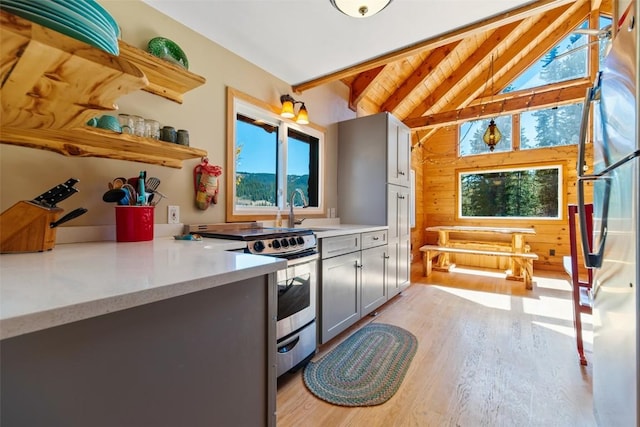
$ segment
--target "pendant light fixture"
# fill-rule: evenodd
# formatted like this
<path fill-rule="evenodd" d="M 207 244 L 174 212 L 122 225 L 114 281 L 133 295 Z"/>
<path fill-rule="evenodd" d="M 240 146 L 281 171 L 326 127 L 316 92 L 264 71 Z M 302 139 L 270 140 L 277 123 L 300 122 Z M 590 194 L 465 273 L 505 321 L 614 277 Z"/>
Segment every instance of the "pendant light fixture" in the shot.
<path fill-rule="evenodd" d="M 378 13 L 391 3 L 392 0 L 330 0 L 332 5 L 341 12 L 349 16 L 357 18 L 364 18 L 372 16 Z"/>
<path fill-rule="evenodd" d="M 483 136 L 484 143 L 488 146 L 490 151 L 493 152 L 496 144 L 501 140 L 502 135 L 495 122 L 492 118 Z"/>
<path fill-rule="evenodd" d="M 495 123 L 494 119 L 492 118 L 483 136 L 484 143 L 488 146 L 490 151 L 493 152 L 496 144 L 501 140 L 502 136 L 500 131 Z M 493 54 L 491 57 L 490 71 L 491 77 L 491 103 L 493 100 L 493 92 L 494 94 L 493 79 L 494 74 L 493 65 Z"/>
<path fill-rule="evenodd" d="M 295 117 L 296 123 L 301 124 L 309 124 L 308 113 L 305 104 L 301 101 L 297 101 L 292 97 L 287 94 L 281 96 L 280 99 L 282 106 L 280 116 L 286 118 L 292 119 Z M 295 109 L 295 104 L 301 104 L 296 117 Z"/>

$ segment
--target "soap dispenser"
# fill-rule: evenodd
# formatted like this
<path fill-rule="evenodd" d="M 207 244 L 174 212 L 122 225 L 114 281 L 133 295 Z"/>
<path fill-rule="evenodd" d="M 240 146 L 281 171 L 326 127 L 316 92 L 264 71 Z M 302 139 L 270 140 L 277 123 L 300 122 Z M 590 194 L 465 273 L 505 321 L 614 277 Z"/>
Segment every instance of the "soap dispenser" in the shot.
<path fill-rule="evenodd" d="M 276 215 L 275 223 L 275 227 L 282 227 L 282 221 L 281 212 L 279 208 Z"/>

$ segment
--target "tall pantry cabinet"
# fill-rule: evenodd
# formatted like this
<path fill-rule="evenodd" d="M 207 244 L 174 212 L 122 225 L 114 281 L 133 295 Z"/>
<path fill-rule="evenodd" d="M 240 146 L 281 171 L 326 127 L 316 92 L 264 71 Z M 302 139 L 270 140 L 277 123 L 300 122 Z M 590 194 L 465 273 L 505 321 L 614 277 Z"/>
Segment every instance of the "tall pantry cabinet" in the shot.
<path fill-rule="evenodd" d="M 338 214 L 343 224 L 384 225 L 389 226 L 388 237 L 388 299 L 394 296 L 409 285 L 410 273 L 410 129 L 389 113 L 385 112 L 338 123 Z"/>

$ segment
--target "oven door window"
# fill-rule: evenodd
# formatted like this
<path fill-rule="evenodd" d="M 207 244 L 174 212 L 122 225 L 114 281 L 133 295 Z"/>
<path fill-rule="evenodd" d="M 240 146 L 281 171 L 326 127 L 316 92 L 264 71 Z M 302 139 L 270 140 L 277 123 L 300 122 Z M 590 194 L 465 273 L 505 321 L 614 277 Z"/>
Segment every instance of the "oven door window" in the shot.
<path fill-rule="evenodd" d="M 293 277 L 288 277 L 278 281 L 278 293 L 277 312 L 278 310 L 277 320 L 281 320 L 291 316 L 304 309 L 310 306 L 311 300 L 311 275 L 308 271 L 307 273 L 297 275 Z"/>

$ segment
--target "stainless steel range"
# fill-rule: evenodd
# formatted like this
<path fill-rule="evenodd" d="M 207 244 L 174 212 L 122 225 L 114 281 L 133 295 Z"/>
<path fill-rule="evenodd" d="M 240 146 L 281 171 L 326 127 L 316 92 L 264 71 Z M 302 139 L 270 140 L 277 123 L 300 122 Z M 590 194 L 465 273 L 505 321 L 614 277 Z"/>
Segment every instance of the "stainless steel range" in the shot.
<path fill-rule="evenodd" d="M 300 367 L 314 356 L 316 349 L 316 307 L 318 256 L 316 235 L 310 230 L 285 228 L 264 228 L 255 226 L 233 229 L 221 229 L 214 225 L 192 225 L 187 227 L 188 231 L 205 237 L 246 241 L 246 246 L 242 251 L 253 254 L 279 257 L 287 260 L 287 268 L 277 272 L 278 299 L 277 304 L 277 375 L 280 376 L 286 372 Z"/>

